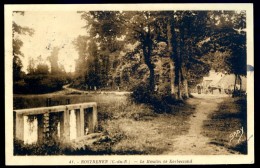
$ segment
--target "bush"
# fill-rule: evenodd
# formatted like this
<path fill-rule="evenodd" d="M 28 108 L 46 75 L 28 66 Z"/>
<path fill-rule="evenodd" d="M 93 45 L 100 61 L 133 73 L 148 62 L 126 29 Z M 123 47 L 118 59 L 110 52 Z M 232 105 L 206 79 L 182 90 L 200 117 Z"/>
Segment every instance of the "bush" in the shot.
<path fill-rule="evenodd" d="M 246 97 L 246 92 L 245 91 L 235 90 L 234 90 L 232 94 L 232 97 Z"/>
<path fill-rule="evenodd" d="M 14 155 L 58 155 L 62 154 L 63 150 L 60 142 L 52 141 L 34 144 L 24 144 L 23 141 L 17 140 L 15 138 L 14 143 Z"/>
<path fill-rule="evenodd" d="M 25 80 L 14 83 L 14 93 L 19 93 L 32 94 L 45 93 L 61 90 L 63 85 L 66 83 L 66 79 L 62 76 L 54 75 L 28 75 L 23 79 Z"/>
<path fill-rule="evenodd" d="M 147 103 L 151 102 L 151 98 L 153 97 L 153 94 L 147 85 L 147 84 L 142 83 L 139 85 L 134 87 L 133 89 L 133 93 L 131 94 L 131 98 L 132 98 L 134 102 L 141 103 Z"/>
<path fill-rule="evenodd" d="M 14 93 L 19 93 L 17 94 L 22 93 L 27 93 L 28 92 L 28 88 L 27 85 L 24 80 L 19 80 L 21 81 L 14 82 L 13 87 Z"/>
<path fill-rule="evenodd" d="M 133 93 L 132 93 L 130 98 L 136 103 L 144 103 L 150 105 L 154 108 L 155 112 L 160 112 L 158 113 L 165 112 L 169 112 L 171 111 L 171 107 L 170 106 L 171 102 L 174 102 L 174 100 L 169 96 L 163 93 L 159 93 L 151 90 L 147 84 L 142 83 L 133 88 Z"/>
<path fill-rule="evenodd" d="M 99 140 L 102 141 L 108 141 L 106 142 L 95 142 L 98 144 L 94 144 L 93 147 L 87 146 L 85 144 L 84 148 L 76 148 L 76 149 L 71 145 L 73 144 L 67 144 L 52 140 L 41 143 L 28 144 L 24 144 L 23 141 L 18 140 L 14 139 L 14 155 L 94 155 L 107 154 L 111 154 L 111 152 L 110 145 L 111 141 L 107 136 L 105 139 Z"/>

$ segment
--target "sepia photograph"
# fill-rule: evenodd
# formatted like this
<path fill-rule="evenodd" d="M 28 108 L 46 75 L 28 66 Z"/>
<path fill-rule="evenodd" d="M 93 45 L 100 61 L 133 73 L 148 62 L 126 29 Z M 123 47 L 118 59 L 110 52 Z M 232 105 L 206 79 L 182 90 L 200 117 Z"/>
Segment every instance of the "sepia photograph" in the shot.
<path fill-rule="evenodd" d="M 175 164 L 225 164 L 237 163 L 254 164 L 254 128 L 253 29 L 253 4 L 146 4 L 131 4 L 127 5 L 117 4 L 89 5 L 5 5 L 5 85 L 6 157 L 6 165 L 88 165 Z"/>

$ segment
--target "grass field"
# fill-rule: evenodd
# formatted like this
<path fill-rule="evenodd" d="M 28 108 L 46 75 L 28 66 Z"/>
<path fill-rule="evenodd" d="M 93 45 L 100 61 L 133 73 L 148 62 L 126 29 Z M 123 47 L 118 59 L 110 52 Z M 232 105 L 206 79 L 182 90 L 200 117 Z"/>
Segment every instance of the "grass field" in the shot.
<path fill-rule="evenodd" d="M 71 104 L 85 102 L 97 102 L 98 106 L 98 124 L 99 122 L 98 130 L 106 136 L 106 141 L 101 142 L 89 147 L 85 150 L 79 152 L 75 151 L 66 152 L 62 151 L 50 151 L 51 154 L 127 154 L 160 154 L 167 150 L 171 144 L 173 139 L 179 135 L 187 133 L 189 126 L 188 121 L 190 116 L 194 111 L 196 103 L 192 105 L 178 105 L 171 107 L 173 108 L 172 113 L 166 113 L 158 114 L 153 111 L 151 107 L 143 104 L 136 104 L 130 101 L 127 95 L 103 94 L 82 94 L 77 95 L 69 94 L 54 94 L 32 95 L 14 95 L 14 108 L 17 109 L 46 106 L 46 98 L 50 98 L 55 101 L 59 101 L 61 104 L 65 104 L 66 99 L 70 99 Z M 62 150 L 58 148 L 52 148 L 55 150 Z"/>

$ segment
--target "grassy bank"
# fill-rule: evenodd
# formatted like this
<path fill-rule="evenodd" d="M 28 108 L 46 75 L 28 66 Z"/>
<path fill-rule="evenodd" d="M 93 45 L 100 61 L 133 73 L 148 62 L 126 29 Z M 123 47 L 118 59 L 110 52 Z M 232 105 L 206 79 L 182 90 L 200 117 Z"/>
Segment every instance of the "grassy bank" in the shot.
<path fill-rule="evenodd" d="M 58 101 L 64 102 L 67 98 L 71 99 L 71 103 L 89 102 L 94 101 L 98 103 L 98 131 L 103 133 L 105 137 L 94 144 L 83 149 L 74 149 L 68 146 L 66 148 L 58 143 L 55 143 L 49 148 L 55 150 L 46 152 L 38 145 L 33 146 L 31 145 L 23 146 L 16 144 L 23 152 L 17 150 L 16 154 L 38 154 L 42 155 L 47 154 L 70 154 L 74 155 L 87 154 L 147 154 L 160 154 L 167 150 L 172 145 L 172 141 L 175 137 L 187 133 L 189 126 L 188 122 L 189 116 L 193 114 L 196 104 L 188 105 L 181 104 L 172 106 L 172 112 L 159 114 L 154 112 L 153 108 L 144 104 L 136 104 L 129 100 L 127 95 L 103 94 L 92 94 L 70 95 L 59 95 L 47 94 L 45 95 L 16 95 L 14 98 L 14 104 L 15 108 L 27 108 L 45 106 L 45 102 L 46 98 L 51 98 Z M 33 153 L 29 151 L 37 151 Z"/>
<path fill-rule="evenodd" d="M 70 92 L 72 93 L 60 94 L 55 94 L 51 93 L 49 94 L 29 95 L 24 95 L 20 94 L 14 95 L 13 103 L 14 107 L 14 109 L 23 109 L 27 108 L 44 107 L 46 106 L 46 99 L 49 98 L 56 104 L 54 105 L 62 105 L 66 104 L 66 99 L 70 99 L 70 103 L 73 104 L 87 102 L 96 102 L 100 105 L 107 104 L 116 103 L 120 103 L 125 102 L 127 97 L 124 95 L 107 94 L 87 93 L 80 93 Z"/>
<path fill-rule="evenodd" d="M 246 133 L 247 127 L 247 106 L 246 102 L 247 102 L 245 98 L 232 98 L 226 97 L 223 102 L 219 104 L 218 111 L 217 109 L 214 113 L 210 115 L 208 120 L 204 121 L 204 132 L 203 134 L 211 139 L 210 143 L 228 148 L 239 152 L 243 154 L 247 154 L 247 131 Z M 243 133 L 240 140 L 239 139 L 240 135 L 241 135 L 238 130 L 242 132 L 241 130 L 243 127 Z M 235 135 L 236 131 L 239 134 Z"/>

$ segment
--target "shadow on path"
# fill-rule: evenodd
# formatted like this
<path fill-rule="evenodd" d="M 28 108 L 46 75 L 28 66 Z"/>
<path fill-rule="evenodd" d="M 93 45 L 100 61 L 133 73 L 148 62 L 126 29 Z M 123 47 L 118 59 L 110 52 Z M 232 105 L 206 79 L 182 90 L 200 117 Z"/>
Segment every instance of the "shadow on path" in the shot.
<path fill-rule="evenodd" d="M 222 146 L 217 146 L 211 143 L 209 138 L 202 135 L 203 127 L 203 121 L 207 119 L 208 115 L 212 113 L 216 110 L 217 110 L 218 104 L 222 102 L 224 97 L 227 97 L 227 95 L 223 95 L 219 94 L 217 95 L 203 94 L 193 94 L 194 98 L 187 100 L 188 103 L 192 103 L 195 101 L 200 101 L 196 108 L 195 112 L 191 117 L 189 121 L 190 125 L 190 127 L 188 133 L 184 135 L 182 135 L 174 139 L 172 145 L 167 152 L 163 153 L 166 155 L 220 155 L 235 154 L 239 154 L 237 153 L 229 150 Z"/>

